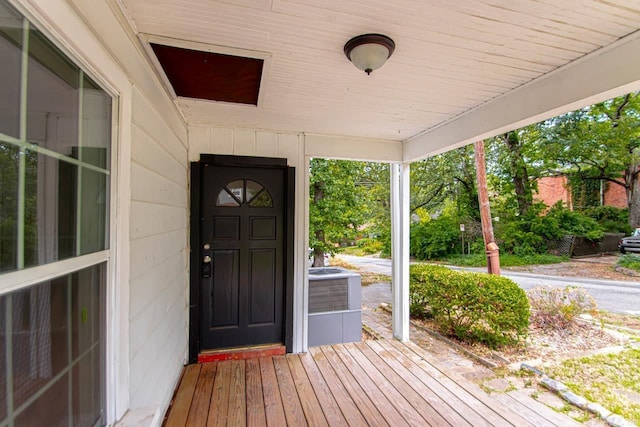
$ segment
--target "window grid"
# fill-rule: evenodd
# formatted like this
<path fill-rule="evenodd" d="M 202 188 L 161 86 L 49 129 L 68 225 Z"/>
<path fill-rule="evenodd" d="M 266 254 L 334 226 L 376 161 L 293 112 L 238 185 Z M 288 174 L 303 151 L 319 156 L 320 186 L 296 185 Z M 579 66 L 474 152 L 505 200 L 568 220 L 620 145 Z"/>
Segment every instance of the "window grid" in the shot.
<path fill-rule="evenodd" d="M 21 270 L 25 268 L 25 224 L 26 202 L 26 176 L 27 166 L 26 162 L 27 150 L 78 166 L 77 167 L 76 198 L 76 245 L 75 256 L 82 256 L 82 179 L 84 168 L 103 174 L 107 177 L 111 175 L 110 170 L 84 161 L 83 156 L 83 125 L 84 87 L 85 73 L 79 69 L 79 89 L 78 94 L 79 98 L 78 115 L 78 159 L 65 155 L 27 140 L 28 96 L 29 48 L 30 43 L 31 25 L 27 18 L 23 18 L 22 23 L 21 66 L 20 99 L 19 137 L 18 139 L 0 132 L 0 141 L 18 147 L 19 155 L 16 231 L 16 270 Z"/>

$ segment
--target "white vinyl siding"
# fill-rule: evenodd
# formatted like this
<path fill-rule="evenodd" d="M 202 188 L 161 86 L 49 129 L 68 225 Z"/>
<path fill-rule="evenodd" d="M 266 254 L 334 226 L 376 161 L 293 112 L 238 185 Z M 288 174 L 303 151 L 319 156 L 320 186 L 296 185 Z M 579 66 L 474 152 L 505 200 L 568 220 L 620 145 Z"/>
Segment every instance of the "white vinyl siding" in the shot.
<path fill-rule="evenodd" d="M 187 241 L 188 237 L 188 178 L 186 142 L 171 128 L 146 97 L 136 88 L 133 93 L 133 112 L 131 158 L 131 206 L 130 229 L 131 256 L 130 287 L 130 408 L 141 408 L 162 405 L 169 399 L 183 364 L 186 360 L 188 313 Z"/>

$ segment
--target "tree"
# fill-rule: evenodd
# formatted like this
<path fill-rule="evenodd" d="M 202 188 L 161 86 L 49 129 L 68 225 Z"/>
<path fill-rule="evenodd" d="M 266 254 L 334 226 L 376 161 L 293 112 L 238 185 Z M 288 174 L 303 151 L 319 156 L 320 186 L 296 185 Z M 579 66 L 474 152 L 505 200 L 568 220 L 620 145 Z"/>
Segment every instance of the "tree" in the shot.
<path fill-rule="evenodd" d="M 324 254 L 334 254 L 336 245 L 355 238 L 359 228 L 367 217 L 368 208 L 365 199 L 367 193 L 365 185 L 358 185 L 363 174 L 365 164 L 360 162 L 320 159 L 313 158 L 311 162 L 310 175 L 310 232 L 309 237 L 310 245 L 313 249 L 313 266 L 324 266 Z"/>
<path fill-rule="evenodd" d="M 583 180 L 602 180 L 624 187 L 626 192 L 629 212 L 629 223 L 632 228 L 640 227 L 640 188 L 637 183 L 640 172 L 640 92 L 635 92 L 587 107 L 546 121 L 541 127 L 541 147 L 545 153 L 545 162 L 549 170 L 555 169 L 564 172 L 568 171 Z"/>
<path fill-rule="evenodd" d="M 435 211 L 441 209 L 445 201 L 453 199 L 457 201 L 460 216 L 469 216 L 479 221 L 479 209 L 477 193 L 473 145 L 469 145 L 411 164 L 411 195 L 410 208 L 413 213 L 418 209 L 423 208 L 429 211 Z"/>

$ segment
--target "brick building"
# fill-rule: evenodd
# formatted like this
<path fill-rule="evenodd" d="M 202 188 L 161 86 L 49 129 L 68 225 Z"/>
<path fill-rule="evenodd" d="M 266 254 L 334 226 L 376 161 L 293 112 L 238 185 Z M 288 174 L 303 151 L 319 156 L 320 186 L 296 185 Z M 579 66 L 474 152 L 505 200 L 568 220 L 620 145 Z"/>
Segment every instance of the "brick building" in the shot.
<path fill-rule="evenodd" d="M 552 206 L 560 201 L 566 206 L 573 210 L 574 202 L 573 192 L 567 176 L 561 175 L 539 178 L 537 184 L 537 191 L 534 190 L 533 200 L 544 202 L 547 206 Z M 627 199 L 626 192 L 623 186 L 614 184 L 609 182 L 602 181 L 597 195 L 601 205 L 619 208 L 627 208 Z"/>

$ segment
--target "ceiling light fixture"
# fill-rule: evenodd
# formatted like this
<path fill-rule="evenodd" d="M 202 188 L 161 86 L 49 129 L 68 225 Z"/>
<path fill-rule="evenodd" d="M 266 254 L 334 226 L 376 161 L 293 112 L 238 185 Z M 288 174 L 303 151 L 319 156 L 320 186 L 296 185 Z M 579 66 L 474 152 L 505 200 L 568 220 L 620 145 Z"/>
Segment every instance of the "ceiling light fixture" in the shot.
<path fill-rule="evenodd" d="M 354 37 L 347 42 L 344 47 L 344 52 L 348 59 L 359 69 L 364 71 L 369 75 L 373 71 L 381 67 L 392 54 L 395 48 L 395 44 L 393 40 L 387 36 L 380 34 L 365 34 Z"/>

